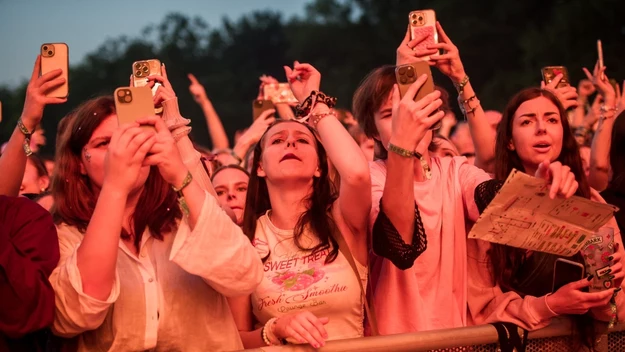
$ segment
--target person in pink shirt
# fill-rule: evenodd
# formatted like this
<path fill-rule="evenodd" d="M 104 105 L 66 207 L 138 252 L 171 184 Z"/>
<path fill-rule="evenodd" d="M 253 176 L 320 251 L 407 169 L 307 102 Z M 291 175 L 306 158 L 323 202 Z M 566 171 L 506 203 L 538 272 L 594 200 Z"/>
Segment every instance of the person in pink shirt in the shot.
<path fill-rule="evenodd" d="M 432 156 L 429 151 L 433 133 L 431 129 L 445 114 L 441 111 L 435 112 L 442 104 L 439 91 L 434 91 L 417 102 L 413 101 L 415 94 L 428 77 L 420 76 L 401 99 L 396 83 L 394 66 L 383 66 L 371 72 L 355 93 L 353 111 L 367 136 L 375 139 L 381 159 L 370 163 L 372 190 L 372 210 L 370 216 L 373 255 L 371 259 L 372 299 L 381 335 L 467 326 L 467 279 L 466 240 L 467 230 L 479 215 L 474 199 L 475 187 L 491 179 L 485 172 L 469 164 L 464 157 L 440 158 Z M 441 43 L 433 45 L 427 50 L 412 50 L 424 37 L 410 41 L 407 34 L 397 51 L 397 64 L 411 63 L 422 56 L 431 55 L 431 63 L 455 82 L 463 102 L 475 95 L 459 57 L 458 49 L 453 45 L 441 27 L 437 25 Z M 484 113 L 474 97 L 465 111 L 479 119 Z M 439 48 L 447 52 L 443 55 L 437 55 Z"/>

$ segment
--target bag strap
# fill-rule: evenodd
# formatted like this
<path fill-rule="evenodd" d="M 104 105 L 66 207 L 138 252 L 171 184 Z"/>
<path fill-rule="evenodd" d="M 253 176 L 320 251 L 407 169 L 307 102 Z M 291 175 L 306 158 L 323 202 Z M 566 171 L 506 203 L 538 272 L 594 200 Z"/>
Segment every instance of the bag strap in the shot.
<path fill-rule="evenodd" d="M 357 277 L 361 291 L 361 294 L 364 302 L 364 306 L 371 328 L 371 332 L 372 336 L 379 336 L 379 333 L 376 316 L 367 299 L 366 290 L 357 267 L 355 260 L 340 230 L 335 226 L 333 231 L 334 237 L 337 242 L 339 246 L 339 251 L 344 255 Z"/>
<path fill-rule="evenodd" d="M 499 340 L 499 347 L 502 352 L 526 352 L 528 331 L 523 328 L 523 339 L 519 334 L 519 330 L 518 326 L 512 323 L 504 322 L 498 322 L 496 323 L 491 323 L 496 329 L 498 334 Z"/>

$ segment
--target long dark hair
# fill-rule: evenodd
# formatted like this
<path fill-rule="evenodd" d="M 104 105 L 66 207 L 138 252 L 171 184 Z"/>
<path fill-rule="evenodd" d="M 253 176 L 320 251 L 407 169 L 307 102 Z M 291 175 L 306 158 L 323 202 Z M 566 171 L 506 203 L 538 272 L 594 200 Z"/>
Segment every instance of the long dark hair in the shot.
<path fill-rule="evenodd" d="M 542 96 L 548 99 L 557 107 L 563 131 L 562 148 L 556 161 L 569 167 L 579 185 L 575 195 L 590 199 L 590 189 L 585 174 L 577 143 L 570 128 L 567 117 L 567 112 L 554 94 L 546 90 L 538 88 L 528 88 L 519 92 L 510 100 L 505 109 L 500 123 L 497 128 L 495 164 L 495 178 L 505 181 L 513 168 L 525 172 L 522 162 L 516 151 L 510 150 L 509 145 L 512 138 L 513 118 L 519 106 L 525 102 Z M 518 270 L 524 265 L 526 258 L 526 250 L 492 243 L 489 255 L 494 279 L 504 292 L 509 291 L 518 291 L 513 287 L 514 277 Z M 589 317 L 583 315 L 574 317 L 577 332 L 579 336 L 579 342 L 592 349 L 595 345 L 595 334 L 593 322 Z"/>
<path fill-rule="evenodd" d="M 80 232 L 85 232 L 93 214 L 97 200 L 96 191 L 88 176 L 81 174 L 81 156 L 82 150 L 87 143 L 98 126 L 107 118 L 115 113 L 114 97 L 104 96 L 86 101 L 63 120 L 63 126 L 66 130 L 60 133 L 61 140 L 57 141 L 56 164 L 51 190 L 55 202 L 51 211 L 56 224 L 65 223 L 71 226 L 75 226 Z M 164 234 L 173 230 L 178 219 L 183 216 L 178 205 L 176 194 L 162 177 L 156 167 L 151 167 L 150 172 L 140 196 L 134 212 L 131 217 L 131 224 L 133 228 L 129 231 L 122 229 L 122 238 L 129 239 L 134 235 L 134 245 L 138 251 L 143 233 L 147 226 L 154 238 L 161 240 Z"/>
<path fill-rule="evenodd" d="M 331 209 L 338 196 L 336 189 L 330 179 L 328 161 L 326 153 L 314 130 L 306 124 L 302 124 L 311 132 L 315 139 L 321 177 L 313 178 L 312 190 L 308 198 L 304 200 L 307 204 L 307 210 L 300 217 L 294 229 L 294 241 L 297 247 L 302 250 L 311 250 L 313 254 L 329 249 L 331 250 L 326 258 L 326 263 L 332 262 L 338 256 L 338 244 L 332 234 L 338 229 L 331 215 Z M 255 236 L 257 220 L 270 209 L 271 205 L 265 178 L 259 177 L 257 173 L 262 155 L 265 136 L 267 131 L 255 146 L 250 178 L 246 200 L 243 224 L 243 231 L 252 242 Z M 304 248 L 301 243 L 301 237 L 308 228 L 321 242 L 313 248 Z M 300 123 L 295 121 L 275 121 L 267 130 L 280 123 Z"/>

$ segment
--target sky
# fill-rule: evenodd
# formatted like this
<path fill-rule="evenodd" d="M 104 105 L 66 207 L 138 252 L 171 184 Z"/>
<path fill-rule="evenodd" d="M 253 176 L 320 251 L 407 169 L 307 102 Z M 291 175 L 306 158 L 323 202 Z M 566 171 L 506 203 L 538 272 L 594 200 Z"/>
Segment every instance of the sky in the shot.
<path fill-rule="evenodd" d="M 211 28 L 220 27 L 223 16 L 234 20 L 255 10 L 269 9 L 282 12 L 286 18 L 304 13 L 305 0 L 136 0 L 0 0 L 0 85 L 15 86 L 28 79 L 32 72 L 34 62 L 42 43 L 64 42 L 68 44 L 70 55 L 70 64 L 79 63 L 86 54 L 92 52 L 108 38 L 114 38 L 124 35 L 131 37 L 138 36 L 143 28 L 150 24 L 159 24 L 167 13 L 178 12 L 190 16 L 199 16 L 205 20 Z"/>

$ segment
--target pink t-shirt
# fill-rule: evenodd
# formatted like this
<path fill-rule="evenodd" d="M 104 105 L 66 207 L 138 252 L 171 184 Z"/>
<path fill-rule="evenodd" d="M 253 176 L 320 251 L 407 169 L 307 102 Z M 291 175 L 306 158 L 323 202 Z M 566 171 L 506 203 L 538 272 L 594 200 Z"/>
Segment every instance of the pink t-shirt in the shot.
<path fill-rule="evenodd" d="M 363 322 L 364 318 L 362 293 L 357 277 L 343 254 L 339 252 L 337 258 L 329 264 L 324 263 L 330 250 L 325 250 L 312 255 L 311 251 L 303 251 L 296 246 L 293 237 L 293 231 L 280 229 L 273 225 L 267 215 L 263 215 L 257 222 L 254 244 L 261 258 L 266 258 L 264 264 L 264 277 L 260 284 L 252 294 L 251 299 L 254 317 L 262 326 L 271 318 L 298 311 L 308 310 L 318 317 L 328 317 L 329 321 L 325 328 L 329 335 L 328 340 L 355 338 L 364 336 Z M 302 247 L 313 248 L 318 242 L 317 238 L 305 232 L 301 240 Z M 367 269 L 356 261 L 360 276 L 366 286 Z"/>
<path fill-rule="evenodd" d="M 431 157 L 432 178 L 423 182 L 414 182 L 414 198 L 417 203 L 428 241 L 426 250 L 416 260 L 412 267 L 403 271 L 394 266 L 389 260 L 373 255 L 371 262 L 372 270 L 373 300 L 381 335 L 459 327 L 466 325 L 467 295 L 467 271 L 466 238 L 468 230 L 480 215 L 474 200 L 474 189 L 481 183 L 490 179 L 489 175 L 480 169 L 467 163 L 465 157 L 445 158 Z M 386 165 L 384 161 L 378 160 L 370 164 L 372 187 L 372 209 L 370 218 L 371 228 L 377 217 L 386 178 Z"/>

